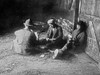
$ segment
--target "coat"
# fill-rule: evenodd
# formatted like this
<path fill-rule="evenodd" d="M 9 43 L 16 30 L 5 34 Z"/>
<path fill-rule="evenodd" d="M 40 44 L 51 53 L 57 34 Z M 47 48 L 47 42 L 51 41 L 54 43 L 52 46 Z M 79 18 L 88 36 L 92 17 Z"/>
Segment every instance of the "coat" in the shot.
<path fill-rule="evenodd" d="M 74 30 L 72 34 L 72 39 L 74 43 L 74 46 L 78 47 L 76 46 L 81 46 L 85 44 L 87 41 L 87 35 L 85 31 L 75 30 Z"/>
<path fill-rule="evenodd" d="M 22 29 L 15 32 L 16 39 L 15 37 L 14 44 L 15 52 L 19 53 L 23 52 L 21 53 L 25 52 L 23 53 L 27 52 L 24 50 L 31 49 L 34 47 L 36 38 L 35 34 L 31 31 L 27 29 Z"/>
<path fill-rule="evenodd" d="M 59 48 L 57 47 L 61 48 L 63 45 L 64 44 L 63 39 L 63 32 L 61 27 L 60 26 L 56 28 L 52 28 L 48 31 L 50 32 L 47 32 L 47 36 L 48 34 L 47 38 L 52 39 L 56 39 L 52 41 L 51 42 L 49 45 L 48 43 L 48 47 L 51 48 L 55 47 Z M 53 31 L 53 29 L 54 29 L 54 30 Z"/>
<path fill-rule="evenodd" d="M 52 39 L 58 40 L 62 38 L 63 36 L 63 32 L 61 27 L 60 26 L 56 28 L 54 28 L 50 27 L 48 30 L 47 34 L 47 38 Z"/>

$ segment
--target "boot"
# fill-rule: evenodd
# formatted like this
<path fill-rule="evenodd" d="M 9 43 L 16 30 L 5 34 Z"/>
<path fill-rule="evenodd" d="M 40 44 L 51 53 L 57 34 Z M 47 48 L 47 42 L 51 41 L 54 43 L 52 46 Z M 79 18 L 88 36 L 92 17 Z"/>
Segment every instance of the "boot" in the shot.
<path fill-rule="evenodd" d="M 53 59 L 56 59 L 61 56 L 59 55 L 62 55 L 62 50 L 56 49 L 54 52 Z"/>

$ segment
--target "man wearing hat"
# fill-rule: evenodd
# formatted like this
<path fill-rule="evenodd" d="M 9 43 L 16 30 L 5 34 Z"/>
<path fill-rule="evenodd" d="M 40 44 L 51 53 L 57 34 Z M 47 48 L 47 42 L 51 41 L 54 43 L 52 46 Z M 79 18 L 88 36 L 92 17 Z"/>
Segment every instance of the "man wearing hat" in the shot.
<path fill-rule="evenodd" d="M 53 58 L 55 59 L 55 58 L 58 58 L 59 56 L 63 54 L 66 54 L 67 52 L 69 52 L 68 50 L 73 50 L 74 52 L 78 52 L 79 54 L 80 52 L 84 52 L 87 44 L 87 33 L 86 33 L 86 30 L 87 30 L 87 23 L 83 21 L 80 20 L 78 23 L 76 29 L 72 32 L 72 36 L 68 36 L 69 37 L 69 41 L 66 42 L 66 44 L 61 49 L 57 49 L 54 51 L 54 55 Z M 70 51 L 71 52 L 71 51 Z"/>
<path fill-rule="evenodd" d="M 52 43 L 48 44 L 48 47 L 52 48 L 52 46 L 53 46 L 57 47 L 55 46 L 60 47 L 62 42 L 61 43 L 63 35 L 62 27 L 57 24 L 57 20 L 54 18 L 52 18 L 47 21 L 47 22 L 49 26 L 48 33 L 47 31 L 47 36 L 46 40 L 48 41 L 52 41 L 50 42 Z"/>
<path fill-rule="evenodd" d="M 17 31 L 14 32 L 16 33 L 14 33 L 16 37 L 14 41 L 13 40 L 14 45 L 15 46 L 13 46 L 16 53 L 25 54 L 27 54 L 28 50 L 32 49 L 34 44 L 36 43 L 34 43 L 36 39 L 36 37 L 32 29 L 30 29 L 30 26 L 33 26 L 29 24 L 32 22 L 30 21 L 32 20 L 28 19 L 24 22 L 26 23 L 23 23 L 25 27 L 24 28 Z"/>

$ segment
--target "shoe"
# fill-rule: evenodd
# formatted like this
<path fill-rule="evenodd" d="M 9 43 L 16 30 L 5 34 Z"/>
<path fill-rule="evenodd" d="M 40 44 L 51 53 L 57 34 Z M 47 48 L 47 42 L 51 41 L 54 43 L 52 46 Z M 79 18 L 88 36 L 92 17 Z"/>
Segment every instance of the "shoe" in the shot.
<path fill-rule="evenodd" d="M 62 53 L 63 52 L 60 52 L 57 48 L 54 52 L 53 59 L 55 59 L 59 57 Z"/>

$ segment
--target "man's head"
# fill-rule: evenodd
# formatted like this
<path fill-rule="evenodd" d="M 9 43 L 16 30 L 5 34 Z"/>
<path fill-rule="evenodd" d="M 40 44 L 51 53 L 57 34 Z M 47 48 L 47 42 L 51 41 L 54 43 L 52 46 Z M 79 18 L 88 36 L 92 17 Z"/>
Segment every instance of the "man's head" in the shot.
<path fill-rule="evenodd" d="M 80 20 L 77 25 L 77 29 L 78 27 L 81 31 L 85 31 L 87 28 L 87 23 L 81 20 Z"/>
<path fill-rule="evenodd" d="M 50 19 L 46 22 L 50 25 L 53 23 L 54 19 L 52 18 Z"/>
<path fill-rule="evenodd" d="M 28 26 L 26 27 L 31 26 L 33 25 L 30 25 L 30 19 L 27 19 L 24 24 L 24 26 Z"/>
<path fill-rule="evenodd" d="M 25 27 L 24 29 L 30 29 L 30 28 L 32 25 L 32 21 L 29 19 L 28 19 L 23 23 Z"/>
<path fill-rule="evenodd" d="M 57 27 L 58 26 L 57 23 L 57 19 L 56 18 L 52 18 L 47 21 L 47 22 L 49 25 L 50 26 Z"/>

